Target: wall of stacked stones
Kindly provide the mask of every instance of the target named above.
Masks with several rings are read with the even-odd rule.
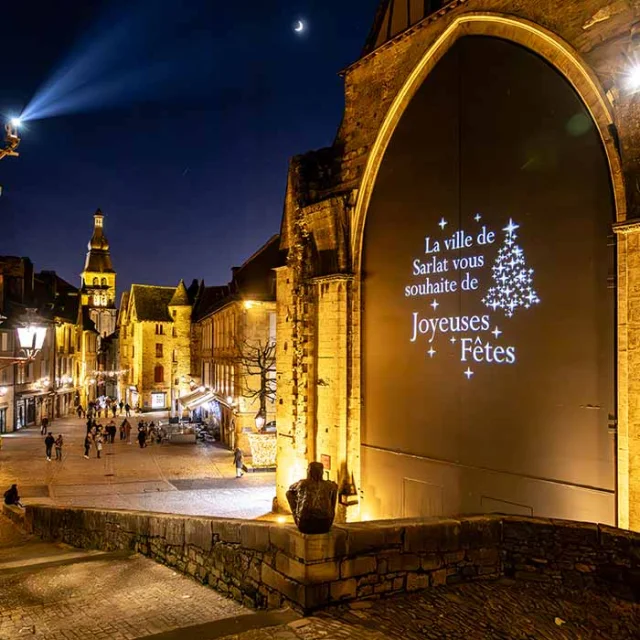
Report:
[[[517,579],[543,581],[602,590],[627,599],[640,600],[640,535],[605,526],[528,518],[484,516],[457,519],[407,520],[335,526],[329,534],[313,536],[300,534],[294,526],[273,523],[126,512],[28,506],[26,517],[27,528],[44,539],[61,541],[77,547],[110,551],[133,550],[182,572],[252,608],[276,608],[287,605],[307,613],[338,602],[376,598],[469,581],[496,579],[504,575]]]

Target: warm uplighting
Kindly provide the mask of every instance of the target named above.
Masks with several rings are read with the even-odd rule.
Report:
[[[244,308],[248,310],[249,309],[251,309],[254,305],[255,303],[252,301],[245,301],[244,304]]]
[[[234,400],[232,396],[227,396],[227,398],[226,399],[228,404],[233,404],[233,400]]]
[[[6,386],[2,386],[1,388],[0,386],[0,396],[4,396],[8,393],[8,389]]]
[[[261,411],[256,415],[255,420],[256,428],[260,431],[264,427],[266,420],[264,415]]]
[[[287,520],[285,516],[281,515],[276,518],[277,523],[282,524],[286,523]]]

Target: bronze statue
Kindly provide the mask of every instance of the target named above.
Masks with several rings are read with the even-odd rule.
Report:
[[[326,533],[330,530],[334,520],[338,486],[335,482],[323,479],[324,468],[321,462],[311,462],[308,469],[308,477],[292,484],[286,494],[296,524],[301,532],[307,534],[317,534]]]

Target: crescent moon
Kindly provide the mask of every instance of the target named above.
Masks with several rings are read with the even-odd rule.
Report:
[[[303,31],[304,29],[304,23],[300,20],[299,20],[297,25],[294,30],[299,33]]]

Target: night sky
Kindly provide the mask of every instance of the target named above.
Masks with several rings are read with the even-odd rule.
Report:
[[[343,84],[337,73],[359,57],[379,0],[249,0],[225,3],[220,0],[137,0],[102,2],[84,0],[27,0],[2,4],[0,112],[4,118],[21,112],[31,103],[31,112],[59,111],[51,117],[29,119],[22,131],[21,156],[0,161],[0,255],[29,255],[37,270],[52,269],[77,286],[96,207],[103,211],[120,293],[132,283],[175,284],[180,279],[204,278],[207,284],[225,284],[230,278],[230,266],[239,265],[280,228],[288,160],[293,155],[332,144],[343,110]],[[307,29],[301,38],[293,30],[298,18],[306,21]]]

